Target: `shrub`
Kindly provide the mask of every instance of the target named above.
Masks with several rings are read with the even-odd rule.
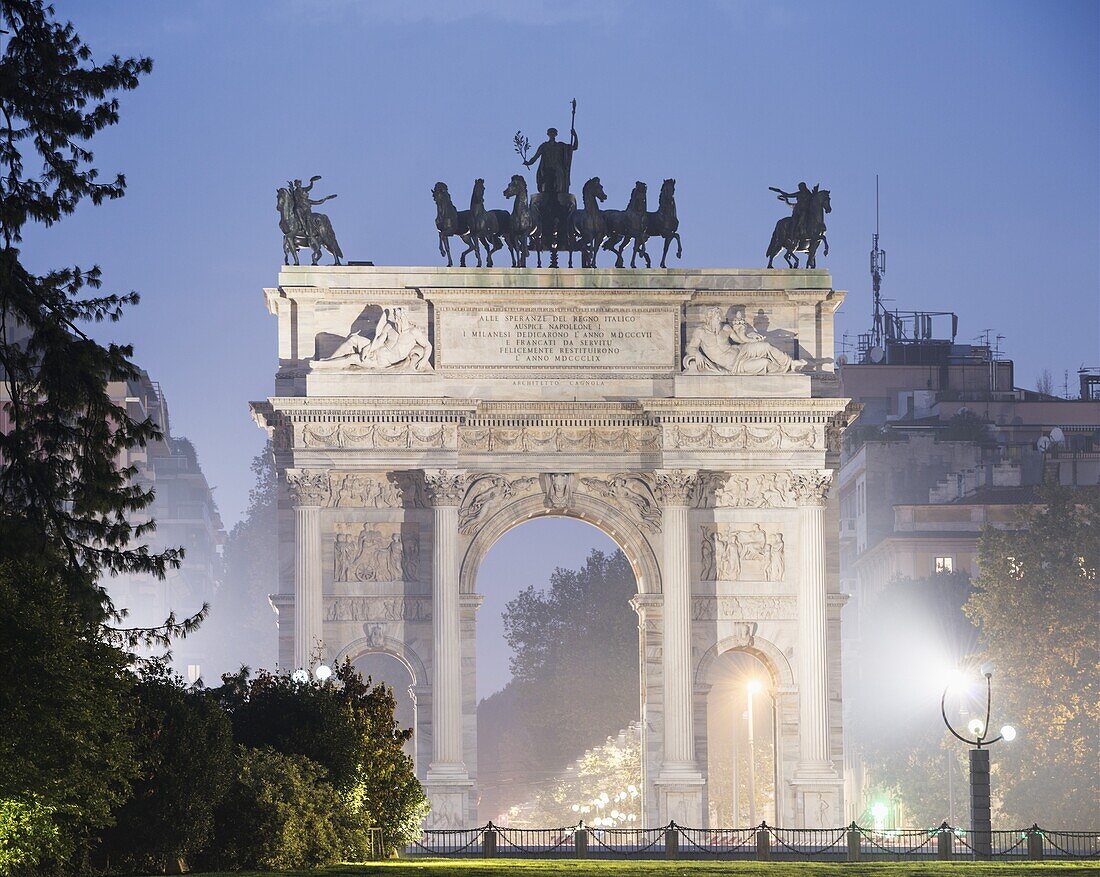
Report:
[[[367,850],[367,834],[361,821],[352,811],[346,796],[328,782],[326,771],[318,764],[303,756],[283,754],[267,748],[253,750],[241,747],[237,754],[238,774],[216,813],[214,839],[203,863],[221,869],[285,869],[311,867],[364,858]]]

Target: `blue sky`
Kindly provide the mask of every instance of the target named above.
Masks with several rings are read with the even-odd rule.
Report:
[[[850,291],[839,325],[854,334],[867,328],[870,307],[867,256],[874,226],[874,174],[882,175],[882,241],[890,256],[884,291],[895,307],[958,311],[962,341],[991,327],[1017,363],[1017,384],[1031,387],[1043,367],[1056,375],[1100,362],[1100,61],[1100,4],[1093,2],[680,2],[463,0],[268,0],[264,2],[55,2],[59,16],[71,18],[96,54],[149,54],[156,66],[141,88],[122,97],[122,123],[94,141],[98,167],[127,174],[128,196],[27,236],[25,251],[34,267],[100,263],[109,288],[140,290],[144,301],[121,324],[100,331],[135,343],[136,358],[166,390],[175,432],[193,439],[229,525],[247,504],[250,459],[263,445],[246,405],[271,393],[276,353],[275,321],[264,309],[261,289],[274,284],[282,256],[273,189],[288,178],[323,174],[316,191],[340,197],[325,206],[348,258],[386,264],[434,264],[438,261],[430,187],[443,179],[461,201],[475,177],[485,176],[494,195],[519,168],[511,137],[520,128],[536,143],[547,126],[568,127],[568,99],[578,99],[576,179],[600,174],[612,206],[625,206],[633,181],[676,177],[685,266],[761,266],[772,225],[784,212],[767,187],[819,182],[832,190],[829,267],[836,287]]]

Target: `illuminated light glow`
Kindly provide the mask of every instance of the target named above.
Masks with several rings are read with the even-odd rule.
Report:
[[[1003,739],[1007,742],[1011,742],[1017,737],[1017,731],[1014,726],[1006,725],[1000,729],[1000,733]]]
[[[299,668],[293,672],[291,677],[293,681],[299,684],[303,684],[308,682],[310,677],[308,671],[302,668]]]
[[[961,669],[956,668],[948,671],[946,675],[945,686],[949,691],[958,693],[963,691],[968,688],[973,681],[971,676]]]
[[[315,678],[322,683],[332,676],[332,669],[326,665],[322,664],[315,669],[314,674]]]
[[[580,811],[580,806],[577,804],[573,804],[571,808],[572,812],[576,813]]]
[[[983,720],[976,718],[970,720],[967,726],[970,733],[976,737],[982,737],[984,730],[984,725]]]
[[[750,695],[755,694],[760,691],[762,687],[762,683],[757,679],[751,679],[747,684],[747,688]]]
[[[880,801],[875,803],[872,805],[871,812],[872,816],[877,820],[884,820],[888,814],[888,808],[886,804]]]

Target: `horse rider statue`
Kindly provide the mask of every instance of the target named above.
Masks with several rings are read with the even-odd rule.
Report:
[[[290,186],[290,191],[295,213],[300,227],[308,237],[312,232],[312,208],[338,196],[333,194],[320,199],[312,199],[309,194],[315,183],[321,179],[320,175],[311,176],[308,185],[303,185],[300,179],[293,180]]]
[[[800,243],[808,239],[810,235],[809,222],[809,210],[813,194],[804,181],[798,183],[797,190],[793,193],[788,193],[776,187],[768,187],[778,193],[777,198],[789,205],[793,205],[791,238]]]

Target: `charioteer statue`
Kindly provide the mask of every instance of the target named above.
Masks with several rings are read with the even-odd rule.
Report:
[[[566,222],[577,203],[570,193],[572,156],[579,147],[579,141],[575,127],[576,103],[574,98],[571,102],[572,113],[569,143],[557,141],[558,131],[553,126],[547,130],[547,140],[540,145],[529,159],[521,152],[525,168],[539,162],[536,174],[537,196],[532,203],[539,215],[542,241],[547,244],[551,254],[551,267],[557,267],[558,251],[568,233]]]

